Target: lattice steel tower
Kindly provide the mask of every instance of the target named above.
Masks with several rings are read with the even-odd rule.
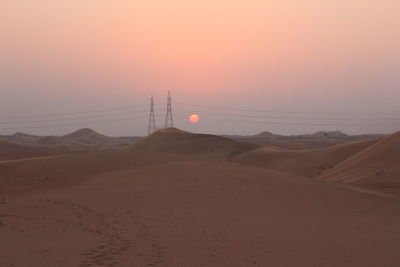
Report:
[[[149,122],[148,135],[150,135],[155,132],[156,128],[155,123],[154,106],[154,99],[152,94],[151,98],[150,107],[150,117]]]
[[[167,128],[174,127],[172,111],[172,103],[171,94],[169,90],[168,92],[167,109],[165,124],[165,128]]]

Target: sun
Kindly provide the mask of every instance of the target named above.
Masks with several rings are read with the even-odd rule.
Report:
[[[199,115],[195,114],[193,114],[189,117],[189,121],[192,123],[197,123],[201,120],[200,119]]]

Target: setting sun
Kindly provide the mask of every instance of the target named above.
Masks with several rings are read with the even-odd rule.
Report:
[[[200,119],[199,115],[195,114],[193,114],[189,117],[189,121],[192,123],[198,123]]]

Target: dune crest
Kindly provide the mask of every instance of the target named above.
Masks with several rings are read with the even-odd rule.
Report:
[[[310,177],[314,177],[319,175],[343,161],[365,149],[377,142],[375,139],[370,141],[367,141],[340,145],[328,148],[308,150],[280,150],[265,148],[258,149],[244,153],[235,158],[235,161],[246,164],[264,168],[271,169],[291,174]]]
[[[328,181],[349,184],[368,185],[377,186],[400,187],[400,131],[378,142],[355,155],[323,174],[320,178]]]
[[[84,128],[69,134],[60,137],[61,139],[71,141],[78,142],[83,144],[92,145],[100,145],[105,146],[110,145],[114,145],[118,143],[119,143],[123,142],[115,138],[109,137],[99,133],[91,129],[87,128]]]
[[[38,144],[32,144],[14,143],[0,140],[0,161],[36,157],[40,157],[69,152],[66,148],[61,146],[53,147],[46,146]]]
[[[147,137],[133,145],[130,149],[164,152],[182,154],[199,154],[218,157],[228,157],[261,147],[262,146],[256,144],[243,142],[239,142],[229,138],[214,135],[204,134],[196,134],[187,132],[174,128],[169,128],[160,130]]]
[[[141,137],[110,137],[99,133],[91,129],[85,128],[63,136],[37,136],[18,132],[11,135],[0,135],[0,160],[9,160],[29,158],[40,157],[66,153],[75,152],[89,152],[103,150],[117,150],[126,148]]]

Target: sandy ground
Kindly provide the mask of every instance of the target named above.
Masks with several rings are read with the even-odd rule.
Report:
[[[400,266],[400,207],[398,199],[389,195],[358,191],[306,178],[219,160],[203,160],[183,159],[167,154],[163,155],[150,153],[142,156],[126,154],[118,161],[120,165],[104,167],[105,162],[111,164],[109,159],[94,158],[98,167],[89,167],[84,171],[70,159],[83,155],[69,155],[64,168],[60,167],[63,156],[53,160],[41,159],[33,163],[19,162],[18,169],[21,176],[28,177],[29,170],[35,170],[35,174],[30,179],[41,179],[54,168],[63,170],[64,175],[50,174],[50,186],[32,186],[32,181],[25,183],[21,177],[17,186],[7,187],[8,183],[18,171],[7,165],[1,170],[7,179],[2,183],[0,199],[0,266],[202,266],[394,266]],[[46,162],[52,166],[44,166]]]

